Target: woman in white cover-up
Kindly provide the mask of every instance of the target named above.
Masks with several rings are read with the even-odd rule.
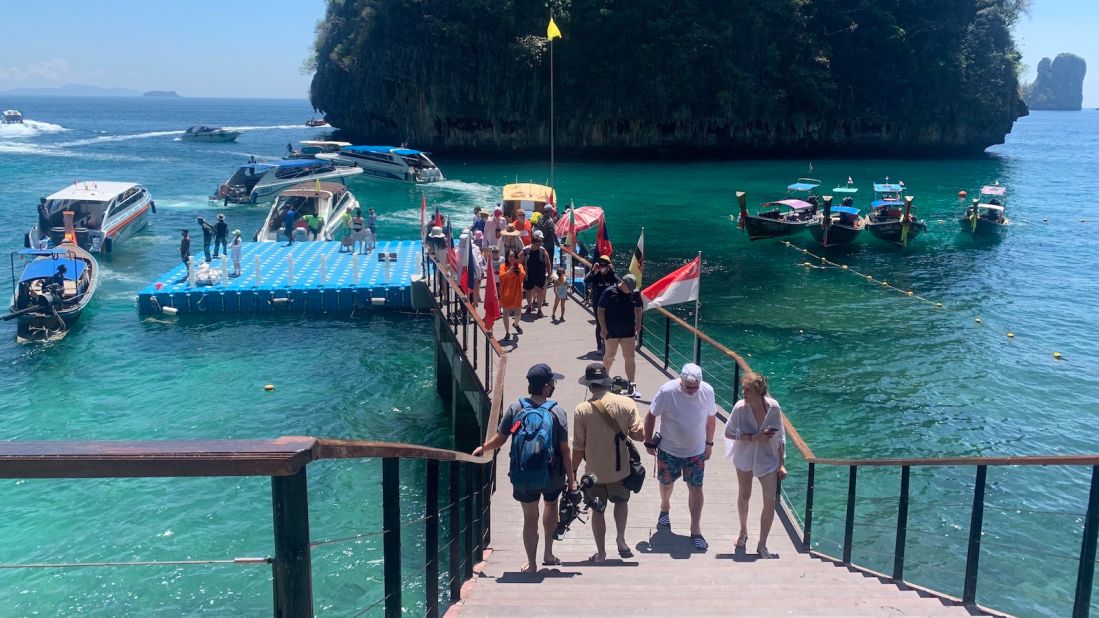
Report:
[[[726,456],[733,461],[739,484],[737,507],[740,529],[735,549],[742,550],[746,546],[748,534],[747,528],[748,508],[752,490],[753,477],[759,478],[764,502],[760,525],[760,535],[757,547],[759,556],[765,559],[771,557],[765,545],[774,519],[777,482],[787,476],[784,465],[785,441],[782,412],[778,402],[768,395],[767,381],[762,375],[750,372],[744,376],[741,383],[743,396],[734,406],[725,428]]]

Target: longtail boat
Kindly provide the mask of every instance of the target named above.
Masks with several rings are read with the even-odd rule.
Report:
[[[1007,192],[1005,187],[997,183],[981,187],[978,198],[974,198],[972,202],[959,219],[961,229],[975,236],[982,235],[995,234],[1007,227],[1010,223],[1005,214]]]
[[[784,237],[799,233],[811,223],[817,212],[815,189],[820,185],[819,179],[799,178],[797,182],[788,185],[786,199],[762,203],[756,213],[752,214],[748,212],[746,202],[746,193],[736,192],[740,212],[738,220],[738,227],[747,231],[750,240]],[[805,199],[800,199],[803,194]]]
[[[855,202],[858,191],[850,177],[846,186],[837,187],[832,190],[833,195],[824,196],[823,210],[822,214],[811,222],[808,227],[809,232],[819,244],[826,247],[853,243],[865,228],[865,220]],[[840,205],[833,205],[833,201],[837,196],[841,199]]]
[[[887,178],[885,183],[874,183],[875,200],[871,204],[871,208],[867,218],[866,227],[872,235],[888,243],[904,247],[926,230],[926,223],[918,218],[912,205],[913,197],[904,195],[905,187],[903,183],[889,183]]]

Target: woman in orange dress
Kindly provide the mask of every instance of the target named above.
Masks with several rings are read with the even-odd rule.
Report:
[[[509,317],[514,314],[515,320],[515,330],[518,335],[523,332],[519,323],[521,319],[521,307],[524,295],[523,284],[526,273],[515,251],[508,251],[503,265],[502,263],[499,270],[500,290],[500,301],[502,309],[505,332],[504,341],[511,338]]]

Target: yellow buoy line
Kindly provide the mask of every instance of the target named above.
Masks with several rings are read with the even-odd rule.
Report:
[[[802,266],[807,268],[822,269],[832,267],[849,272],[871,283],[878,283],[883,287],[893,290],[906,296],[911,297],[931,305],[939,309],[943,308],[943,304],[918,295],[912,290],[907,290],[891,285],[887,280],[878,280],[872,275],[858,271],[845,264],[841,264],[828,259],[827,257],[815,254],[804,248],[798,246],[789,241],[781,240],[781,244],[804,255],[810,256],[818,260],[819,265],[808,261],[803,262]],[[1056,360],[1062,360],[1061,352],[1053,352],[1052,356]],[[1015,339],[1015,333],[1010,331],[1006,333],[1009,339]],[[983,324],[982,318],[976,317],[975,324]]]
[[[869,274],[858,271],[845,264],[841,264],[830,260],[827,257],[815,254],[788,241],[779,241],[784,245],[801,253],[815,258],[823,267],[809,262],[803,262],[803,266],[809,268],[826,268],[830,266],[849,272],[871,283],[877,283],[885,288],[893,290],[906,296],[911,297],[939,308],[943,307],[942,303],[937,302],[918,295],[912,290],[907,290],[891,285],[887,280],[879,280]]]

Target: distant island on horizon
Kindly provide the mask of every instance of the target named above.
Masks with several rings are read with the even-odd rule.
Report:
[[[142,97],[159,98],[182,98],[176,91],[172,90],[154,90],[152,91],[148,91],[141,95]]]

